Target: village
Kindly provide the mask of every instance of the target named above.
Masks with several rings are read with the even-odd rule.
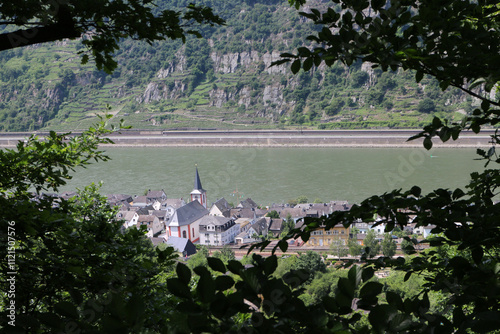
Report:
[[[295,205],[285,204],[262,208],[250,198],[241,201],[234,207],[223,197],[208,206],[207,191],[203,189],[197,166],[194,177],[194,186],[188,201],[182,198],[168,198],[165,190],[148,190],[145,196],[117,194],[107,194],[109,205],[120,207],[116,217],[123,221],[122,230],[144,226],[146,235],[155,246],[163,243],[173,247],[183,257],[191,256],[197,252],[196,245],[210,246],[210,248],[231,247],[236,250],[245,245],[249,245],[267,239],[276,239],[284,235],[292,228],[301,228],[304,217],[319,217],[328,215],[335,211],[347,211],[353,206],[346,201],[332,201],[328,203],[300,203]],[[360,221],[347,228],[341,225],[329,230],[320,228],[312,232],[309,240],[305,243],[299,238],[289,240],[289,250],[293,252],[310,250],[321,251],[328,251],[334,242],[346,246],[349,239],[354,239],[357,244],[364,247],[364,240],[370,230],[374,231],[379,242],[384,238],[385,224],[376,225]],[[408,235],[416,235],[420,239],[425,239],[434,226],[417,227],[410,223],[405,230]],[[401,252],[402,238],[393,236],[399,252]]]

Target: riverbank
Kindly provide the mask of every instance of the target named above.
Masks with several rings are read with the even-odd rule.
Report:
[[[422,147],[422,138],[408,142],[408,138],[416,134],[420,130],[306,130],[302,131],[282,130],[248,131],[217,131],[125,131],[120,134],[114,134],[108,137],[116,144],[102,146],[127,147],[269,147],[343,147],[347,148],[356,147],[364,148],[415,147]],[[434,141],[434,147],[461,148],[484,147],[489,145],[491,131],[484,131],[479,134],[475,134],[471,132],[463,132],[458,140],[442,143],[437,137]],[[0,147],[14,147],[21,140],[25,140],[31,133],[0,133]]]

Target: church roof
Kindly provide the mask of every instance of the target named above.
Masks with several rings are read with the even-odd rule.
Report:
[[[179,227],[180,226],[188,225],[208,214],[208,210],[203,207],[199,202],[195,200],[187,204],[176,210],[170,222],[176,221]]]
[[[197,190],[204,191],[202,187],[201,181],[199,175],[197,167],[196,166],[195,177],[194,186],[194,190]]]

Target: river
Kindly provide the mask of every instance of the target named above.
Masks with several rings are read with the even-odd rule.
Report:
[[[105,149],[112,159],[107,162],[100,162],[77,170],[73,179],[62,190],[71,191],[91,183],[103,181],[102,194],[121,193],[142,196],[147,189],[157,190],[164,189],[169,198],[187,198],[193,188],[195,165],[198,166],[200,177],[210,204],[222,196],[236,205],[239,198],[251,198],[262,206],[284,202],[305,195],[311,202],[317,199],[322,201],[341,200],[358,203],[369,196],[400,188],[407,189],[417,184],[426,192],[440,187],[451,188],[462,187],[468,182],[470,172],[482,170],[483,163],[475,160],[475,148],[439,148],[429,151],[419,148],[280,148],[258,147],[239,148],[151,147],[115,147]]]

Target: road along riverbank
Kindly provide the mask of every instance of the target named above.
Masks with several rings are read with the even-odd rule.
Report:
[[[239,147],[246,146],[269,147],[422,147],[422,138],[411,141],[406,140],[420,131],[414,130],[291,130],[234,131],[125,131],[107,136],[115,142],[114,146],[131,147],[213,147]],[[489,145],[490,137],[493,131],[486,130],[477,135],[472,132],[462,132],[459,139],[455,141],[451,140],[443,144],[437,136],[433,141],[435,147],[484,147]],[[21,140],[26,140],[32,133],[0,133],[0,147],[14,147]],[[46,133],[37,134],[43,137]]]

